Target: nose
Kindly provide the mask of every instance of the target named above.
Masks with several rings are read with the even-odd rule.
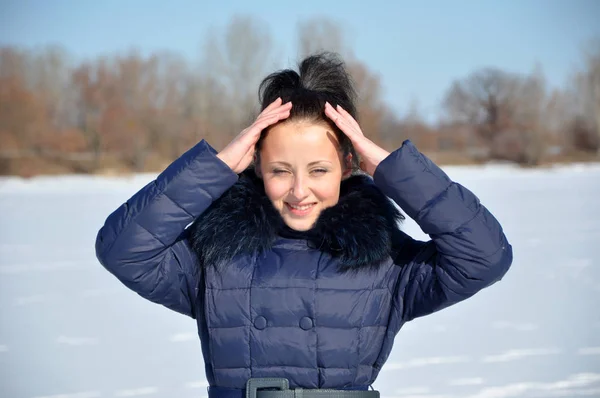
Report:
[[[308,196],[308,187],[306,186],[305,179],[303,176],[297,175],[294,177],[294,181],[292,187],[291,194],[296,200],[300,201],[306,197]]]

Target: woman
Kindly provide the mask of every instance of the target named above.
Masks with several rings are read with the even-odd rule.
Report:
[[[394,338],[404,323],[460,302],[501,279],[512,263],[512,250],[498,222],[470,191],[452,180],[408,141],[391,154],[367,139],[356,121],[355,93],[343,63],[330,53],[305,58],[298,73],[289,69],[269,75],[260,86],[262,111],[255,121],[218,154],[202,140],[109,216],[97,237],[96,250],[100,262],[125,285],[147,299],[197,320],[211,397],[280,396],[264,387],[303,389],[305,397],[331,394],[314,389],[334,389],[337,397],[377,395],[377,391],[368,391],[391,352]],[[398,229],[403,217],[398,206],[432,238],[429,242],[416,241]]]

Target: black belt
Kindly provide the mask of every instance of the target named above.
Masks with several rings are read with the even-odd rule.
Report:
[[[250,378],[246,384],[246,398],[380,398],[379,391],[346,390],[324,389],[305,389],[299,388],[293,389],[289,389],[289,383],[288,379],[282,378]]]

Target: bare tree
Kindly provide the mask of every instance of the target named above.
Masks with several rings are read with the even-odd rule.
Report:
[[[232,136],[247,125],[255,116],[258,109],[257,88],[261,80],[277,66],[274,55],[274,43],[266,24],[250,16],[234,16],[226,28],[223,35],[216,35],[213,31],[205,44],[203,65],[207,82],[216,81],[226,89],[225,94],[232,105],[227,119],[233,122],[229,134]],[[218,39],[222,36],[223,40]]]
[[[7,151],[11,152],[10,156],[20,156],[24,153],[31,151],[38,155],[43,149],[42,140],[41,140],[46,124],[43,105],[35,95],[35,94],[26,88],[22,80],[15,76],[0,78],[0,147],[3,153]]]
[[[9,47],[2,47],[0,50],[0,78],[6,79],[7,78],[12,78],[17,79],[23,83],[25,89],[32,89],[31,85],[27,85],[26,70],[30,58],[26,52]]]
[[[223,148],[229,141],[231,137],[235,132],[239,123],[234,115],[240,113],[234,92],[229,89],[227,81],[221,75],[221,69],[224,63],[217,38],[213,33],[204,44],[204,53],[199,65],[188,74],[182,100],[182,106],[189,124],[190,133],[196,142],[205,137],[215,148]]]
[[[189,68],[184,59],[178,55],[170,52],[163,52],[156,55],[155,75],[156,83],[152,105],[146,112],[150,114],[144,123],[150,137],[150,148],[153,152],[158,153],[168,158],[175,158],[185,151],[193,142],[189,133],[190,129],[188,125],[189,117],[184,106],[184,99],[189,79]]]
[[[578,72],[574,79],[574,98],[577,104],[579,124],[588,126],[595,138],[587,141],[593,142],[598,156],[600,157],[600,38],[590,44],[589,49],[585,52],[584,69]]]
[[[299,22],[297,26],[298,40],[298,54],[300,58],[324,51],[329,51],[338,53],[345,58],[353,55],[345,38],[349,35],[344,30],[340,24],[326,17],[316,17]]]
[[[488,68],[475,71],[462,80],[454,82],[447,93],[443,103],[451,123],[467,124],[473,126],[477,134],[489,148],[492,157],[512,160],[528,164],[536,164],[542,157],[545,129],[542,119],[543,111],[546,105],[546,84],[541,68],[537,66],[530,76],[507,72],[496,68]]]
[[[30,69],[31,73],[31,82],[34,90],[43,102],[49,119],[52,125],[56,129],[62,129],[67,128],[69,121],[69,108],[72,104],[70,101],[70,73],[68,56],[65,50],[59,47],[51,46],[43,49],[32,57]]]
[[[520,133],[522,142],[522,162],[531,165],[537,164],[540,160],[545,150],[547,143],[546,139],[548,128],[542,116],[547,105],[546,80],[541,65],[536,65],[533,71],[530,75],[522,77],[513,101],[515,103],[514,112],[511,122],[513,129],[518,129]]]
[[[102,148],[102,138],[100,132],[100,125],[101,119],[106,107],[103,100],[102,90],[106,88],[108,76],[107,67],[104,62],[99,61],[94,65],[87,63],[82,64],[72,71],[71,78],[76,97],[75,107],[76,119],[76,127],[84,137],[86,144],[86,149],[93,154],[93,169],[98,166]]]
[[[358,100],[357,107],[360,125],[366,135],[378,143],[382,143],[386,135],[383,131],[382,125],[382,121],[390,111],[383,103],[382,96],[382,89],[380,77],[371,71],[367,65],[355,59],[348,60],[348,71],[352,75],[358,95]]]
[[[550,143],[563,149],[567,148],[572,144],[568,135],[569,127],[573,120],[576,114],[574,104],[569,93],[562,89],[557,88],[548,93],[547,100],[541,116],[547,131],[547,137]]]
[[[447,93],[443,103],[451,120],[460,122],[473,124],[479,126],[479,134],[490,144],[496,135],[502,132],[506,127],[514,111],[514,105],[513,100],[518,89],[518,80],[511,74],[495,68],[486,68],[472,73],[463,80],[454,82]]]
[[[357,108],[360,124],[367,136],[380,143],[392,141],[389,136],[389,130],[384,127],[384,118],[386,121],[385,126],[389,126],[392,119],[390,109],[383,103],[383,91],[380,76],[372,71],[366,64],[358,59],[352,51],[347,38],[351,36],[341,25],[333,20],[321,16],[303,21],[298,24],[298,53],[301,58],[317,53],[325,51],[338,53],[344,60],[348,70],[354,82],[358,97]]]

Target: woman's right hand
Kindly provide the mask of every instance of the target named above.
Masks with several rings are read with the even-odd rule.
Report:
[[[282,99],[278,98],[261,112],[253,124],[245,129],[220,152],[216,156],[225,163],[237,174],[241,173],[249,166],[252,161],[254,156],[255,146],[263,130],[279,121],[289,117],[292,106],[292,102],[288,102],[282,105]]]

